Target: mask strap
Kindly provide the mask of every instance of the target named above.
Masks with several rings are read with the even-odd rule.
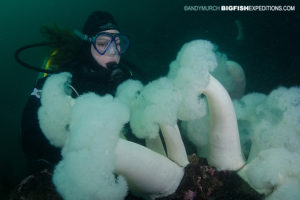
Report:
[[[81,39],[85,41],[87,41],[91,42],[92,39],[87,36],[89,35],[84,34],[81,32],[77,30],[74,30],[74,34],[77,36]]]

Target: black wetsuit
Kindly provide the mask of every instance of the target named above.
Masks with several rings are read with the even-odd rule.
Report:
[[[47,162],[51,165],[57,163],[61,159],[60,154],[60,149],[55,147],[51,145],[42,132],[40,128],[37,114],[38,110],[41,105],[40,98],[40,93],[46,78],[38,80],[38,81],[25,106],[22,117],[22,124],[21,128],[22,134],[22,146],[25,153],[29,160],[29,164],[34,166],[39,163]]]
[[[23,111],[21,133],[22,131],[22,143],[23,149],[29,161],[29,165],[30,171],[34,171],[39,170],[44,167],[52,168],[56,165],[61,158],[60,149],[50,144],[40,129],[37,115],[39,107],[41,106],[40,97],[40,93],[46,78],[41,78],[43,79],[38,80],[35,88],[31,94],[25,107]],[[98,71],[92,70],[90,66],[73,66],[70,71],[72,75],[72,80],[71,84],[76,90],[80,95],[86,92],[94,92],[100,95],[109,94],[114,95],[116,89],[119,84],[128,79],[132,78],[130,73],[121,73],[114,81],[110,76],[111,72],[108,71],[101,67]],[[78,96],[74,93],[73,97]]]

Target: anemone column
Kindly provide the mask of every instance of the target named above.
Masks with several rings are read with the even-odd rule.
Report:
[[[210,121],[209,149],[208,161],[210,165],[214,166],[221,170],[236,170],[240,168],[245,164],[241,149],[240,141],[236,117],[233,105],[229,95],[226,90],[214,77],[210,75],[209,83],[207,87],[203,92],[206,97],[207,97],[209,109]]]

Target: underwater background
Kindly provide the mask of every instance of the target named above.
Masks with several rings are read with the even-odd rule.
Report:
[[[0,14],[1,76],[1,102],[3,106],[1,110],[0,151],[0,199],[5,199],[10,191],[26,176],[26,161],[22,152],[20,140],[20,127],[22,110],[28,98],[34,87],[38,73],[24,68],[14,60],[14,53],[17,48],[30,44],[43,41],[40,31],[41,26],[54,24],[80,30],[88,15],[95,10],[104,10],[110,12],[116,19],[122,32],[130,36],[131,42],[131,47],[125,57],[137,66],[145,82],[153,80],[167,73],[170,62],[175,59],[177,53],[183,44],[194,39],[204,39],[209,40],[218,45],[219,51],[226,53],[229,59],[238,62],[245,71],[247,84],[245,93],[258,92],[267,93],[280,86],[291,86],[300,85],[300,16],[296,1],[278,1],[274,3],[270,0],[253,1],[247,0],[240,1],[221,0],[217,1],[187,0],[151,0],[146,1],[132,0],[128,1],[116,0],[42,0],[1,0]],[[286,12],[258,12],[184,11],[184,5],[233,5],[233,3],[239,5],[296,5],[296,11]],[[45,57],[48,53],[47,49],[39,48],[25,51],[21,57],[28,62],[35,66],[41,66]],[[244,36],[240,41],[237,37],[239,28],[237,24],[241,24]]]

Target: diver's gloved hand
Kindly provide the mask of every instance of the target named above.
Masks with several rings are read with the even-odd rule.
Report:
[[[106,64],[107,66],[107,68],[110,74],[110,80],[114,80],[125,79],[131,78],[131,76],[132,76],[130,71],[122,66],[121,64],[117,64],[116,62],[110,62]]]
[[[131,72],[120,64],[118,64],[114,62],[111,62],[106,64],[110,75],[109,82],[109,86],[112,91],[116,91],[118,85],[127,80],[131,78],[132,78],[132,76]]]

